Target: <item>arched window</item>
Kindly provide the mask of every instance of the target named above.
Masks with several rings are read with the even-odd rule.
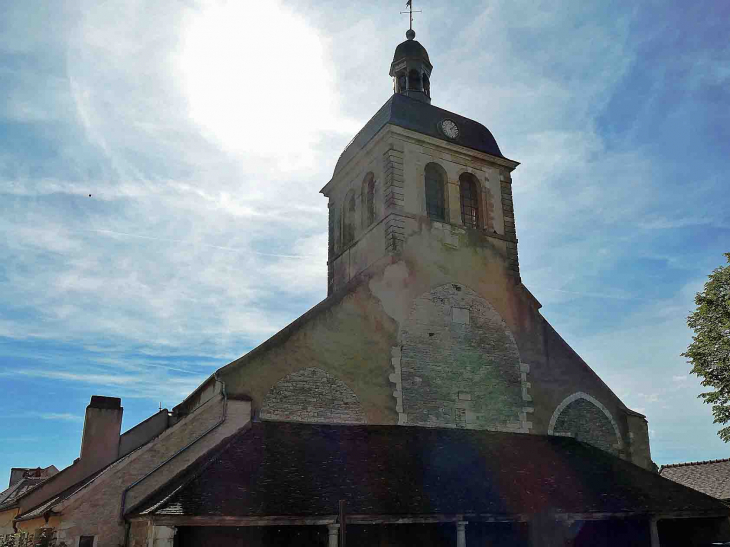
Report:
[[[408,78],[408,89],[412,91],[421,91],[421,85],[420,76],[418,71],[414,69],[409,71]]]
[[[427,215],[432,219],[444,222],[446,221],[445,210],[445,186],[446,178],[443,170],[438,164],[430,163],[425,166],[425,183],[426,205]]]
[[[364,178],[362,186],[362,203],[364,204],[363,213],[363,228],[369,227],[375,221],[375,204],[374,200],[375,188],[375,181],[373,173],[369,172]]]
[[[430,96],[430,84],[428,76],[425,72],[423,75],[423,88],[425,93],[429,98]]]
[[[478,181],[474,175],[468,173],[464,173],[459,177],[460,185],[461,213],[462,222],[465,226],[471,228],[480,228],[479,207]]]
[[[347,246],[353,242],[355,238],[356,201],[354,192],[351,191],[346,198],[343,213],[343,246]]]

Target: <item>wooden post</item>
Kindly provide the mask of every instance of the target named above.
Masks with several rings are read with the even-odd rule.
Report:
[[[346,500],[339,500],[339,514],[340,534],[340,538],[339,547],[346,547]]]
[[[327,525],[328,529],[328,547],[338,547],[339,533],[340,524],[330,524]]]
[[[660,543],[657,524],[658,518],[650,518],[650,528],[651,544],[650,542],[651,547],[660,547]]]
[[[456,521],[457,536],[456,547],[466,547],[465,527],[468,523],[465,521]]]

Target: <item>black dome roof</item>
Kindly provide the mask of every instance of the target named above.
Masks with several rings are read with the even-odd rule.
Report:
[[[499,158],[504,158],[492,133],[483,125],[475,121],[424,102],[396,93],[381,108],[351,141],[342,153],[335,168],[335,174],[350,161],[380,130],[384,125],[391,124],[420,133],[424,135],[449,142],[492,155]],[[447,138],[439,129],[440,124],[444,119],[449,119],[456,123],[459,128],[459,135],[454,139]]]
[[[394,53],[393,63],[405,58],[409,58],[420,57],[426,60],[430,64],[429,56],[425,48],[417,40],[406,40],[398,45]]]

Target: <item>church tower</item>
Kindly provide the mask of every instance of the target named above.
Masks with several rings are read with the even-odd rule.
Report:
[[[395,93],[355,137],[341,154],[331,180],[321,191],[329,200],[328,294],[333,293],[387,258],[418,249],[413,258],[423,266],[449,270],[456,277],[475,266],[477,271],[498,268],[503,279],[509,277],[514,284],[520,282],[510,174],[519,164],[503,155],[490,131],[480,123],[431,105],[430,77],[433,68],[427,50],[415,39],[415,32],[409,29],[406,40],[397,46],[390,69]]]
[[[338,158],[332,178],[321,191],[329,200],[328,295],[368,293],[397,324],[397,340],[391,348],[390,378],[399,424],[571,435],[646,466],[650,465],[646,420],[626,407],[540,315],[540,304],[521,282],[512,194],[512,173],[520,163],[505,157],[491,132],[480,123],[431,104],[431,59],[411,28],[396,49],[390,68],[394,94],[357,134]]]
[[[342,151],[331,178],[321,191],[329,199],[328,297],[265,342],[225,367],[187,399],[177,411],[187,413],[222,382],[230,396],[246,398],[259,420],[336,424],[392,425],[485,430],[526,434],[572,436],[644,467],[651,467],[647,423],[643,416],[630,410],[558,334],[540,313],[540,304],[521,281],[512,193],[512,173],[519,163],[505,156],[491,132],[483,124],[432,104],[432,61],[411,30],[396,48],[389,70],[395,92]]]

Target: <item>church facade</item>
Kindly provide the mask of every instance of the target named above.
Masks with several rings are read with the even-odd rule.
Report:
[[[647,423],[644,416],[630,410],[551,327],[539,312],[540,304],[521,282],[512,192],[512,173],[519,164],[503,155],[490,131],[479,123],[430,104],[430,61],[425,48],[412,38],[398,46],[391,67],[396,92],[355,137],[339,158],[332,178],[321,191],[329,201],[328,298],[263,345],[218,371],[229,393],[250,397],[259,419],[323,423],[448,427],[575,437],[643,467],[651,468]],[[177,410],[186,411],[197,403],[195,394]],[[196,393],[204,393],[213,378]]]
[[[431,61],[411,29],[396,50],[390,69],[395,93],[345,148],[323,193],[329,200],[328,297],[254,350],[219,370],[180,404],[137,435],[129,451],[116,451],[79,482],[44,487],[12,507],[15,530],[54,529],[57,545],[75,546],[312,545],[511,545],[698,545],[725,529],[729,510],[721,502],[657,476],[650,452],[646,417],[629,409],[541,316],[539,303],[521,281],[512,187],[517,162],[504,156],[491,132],[480,123],[431,105]]]

